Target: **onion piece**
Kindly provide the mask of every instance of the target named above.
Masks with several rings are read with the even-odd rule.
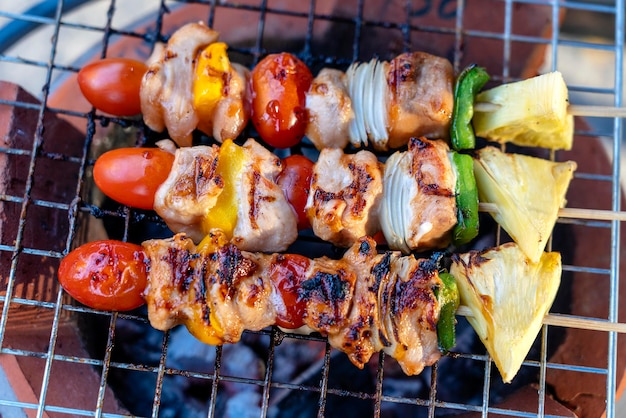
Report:
[[[416,184],[413,178],[410,174],[411,156],[408,152],[396,152],[387,159],[383,180],[384,184],[383,188],[384,192],[380,208],[380,217],[381,229],[390,248],[395,250],[399,250],[408,254],[411,250],[408,245],[406,236],[407,230],[406,220],[410,218],[410,214],[406,212],[411,211],[410,198],[417,193]]]
[[[350,125],[349,131],[350,141],[355,147],[367,146],[371,139],[374,147],[381,150],[387,149],[388,137],[388,119],[389,99],[386,73],[389,66],[389,62],[373,59],[367,63],[353,63],[346,72],[346,80],[355,116]]]
[[[366,113],[366,125],[369,127],[368,132],[371,134],[370,138],[373,142],[375,148],[381,150],[386,150],[389,138],[388,133],[388,112],[389,114],[388,105],[389,96],[387,93],[388,84],[387,83],[387,75],[389,63],[385,61],[381,61],[376,64],[373,73],[373,82],[369,89],[373,92],[371,100],[368,104],[369,112]]]
[[[355,63],[350,66],[346,72],[348,89],[353,106],[353,110],[356,115],[350,124],[349,128],[350,142],[356,147],[360,147],[362,143],[367,146],[367,140],[363,118],[363,82],[363,73],[365,64],[359,63]]]

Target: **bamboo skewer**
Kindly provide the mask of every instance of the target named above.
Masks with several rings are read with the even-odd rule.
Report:
[[[576,116],[597,117],[613,117],[626,118],[626,107],[616,107],[592,105],[568,105],[567,110],[568,114]],[[501,105],[489,102],[475,102],[473,106],[474,111],[477,112],[487,113],[497,111],[501,106]]]
[[[579,317],[575,316],[559,314],[548,314],[544,317],[543,324],[571,328],[609,332],[626,333],[626,323],[618,323],[600,319]],[[473,316],[469,307],[465,306],[460,306],[455,314],[462,316],[469,317]]]
[[[613,220],[622,221],[626,221],[626,212],[594,209],[564,208],[558,210],[558,216],[562,218],[582,219],[591,220],[602,220],[609,221]],[[498,207],[493,203],[479,202],[479,211],[493,213],[499,212]]]
[[[600,117],[613,117],[626,118],[626,108],[622,107],[599,106],[585,105],[568,105],[568,113],[575,116]]]

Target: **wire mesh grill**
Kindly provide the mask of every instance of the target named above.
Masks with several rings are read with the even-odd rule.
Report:
[[[391,361],[381,353],[367,372],[372,384],[357,384],[363,375],[346,372],[326,340],[315,336],[287,335],[276,329],[245,333],[247,344],[262,362],[256,373],[238,372],[231,364],[244,361],[242,352],[232,352],[229,347],[206,348],[206,364],[185,366],[172,361],[172,349],[189,343],[176,332],[137,334],[136,329],[148,327],[145,313],[105,313],[75,305],[56,284],[55,270],[60,258],[74,246],[101,234],[110,224],[117,224],[119,239],[134,240],[136,231],[156,222],[152,215],[122,207],[102,205],[90,188],[90,172],[97,150],[110,145],[102,140],[112,129],[133,127],[142,132],[141,121],[112,118],[85,107],[76,93],[74,78],[81,65],[93,58],[118,55],[146,57],[156,41],[163,41],[182,20],[203,20],[220,31],[238,60],[252,67],[266,53],[291,49],[315,70],[327,65],[344,69],[350,62],[378,56],[387,60],[402,51],[420,49],[448,57],[458,71],[472,60],[487,66],[496,84],[527,77],[545,56],[543,70],[567,70],[562,54],[563,48],[608,55],[609,84],[598,84],[581,76],[569,84],[572,101],[581,100],[621,107],[623,86],[624,2],[487,1],[297,1],[185,2],[160,0],[92,2],[59,0],[36,3],[28,10],[19,5],[0,4],[0,78],[25,84],[36,97],[21,93],[0,95],[0,109],[18,109],[21,116],[8,110],[13,119],[0,118],[0,131],[14,119],[29,122],[10,131],[0,147],[0,169],[4,169],[0,193],[0,271],[3,291],[0,324],[0,383],[15,390],[0,391],[0,407],[2,415],[151,416],[190,416],[191,403],[168,411],[162,407],[183,382],[192,381],[203,390],[201,406],[194,409],[207,416],[227,416],[223,399],[240,395],[232,387],[253,387],[255,395],[242,403],[256,405],[239,416],[281,416],[279,410],[289,398],[294,416],[438,416],[461,413],[518,416],[569,416],[569,409],[554,409],[554,398],[578,414],[593,416],[586,402],[558,390],[561,381],[579,380],[600,387],[600,396],[590,390],[585,396],[599,396],[608,417],[616,416],[616,399],[624,368],[618,332],[567,330],[557,344],[550,338],[563,330],[546,324],[522,369],[533,376],[530,386],[516,387],[514,394],[532,388],[522,404],[501,403],[499,375],[482,348],[456,350],[417,378],[397,378]],[[580,306],[556,313],[600,319],[601,323],[624,323],[619,307],[621,257],[620,220],[561,219],[557,228],[565,230],[565,238],[552,240],[551,248],[560,251],[573,239],[577,242],[565,266],[561,297]],[[578,125],[573,153],[549,157],[573,158],[579,162],[569,206],[619,211],[621,207],[620,170],[622,120],[606,115]],[[568,37],[561,27],[564,12],[607,18],[613,23],[610,40]],[[458,387],[478,385],[478,397],[450,397],[442,391],[469,362],[478,366],[478,378],[458,383]],[[285,379],[284,369],[297,354],[283,353],[304,346],[313,347],[314,358],[295,378]],[[158,348],[138,361],[119,360],[123,339],[131,339],[139,353],[150,341]],[[576,338],[589,341],[581,346],[600,353],[601,361],[590,360],[586,352],[562,353],[558,344]],[[19,369],[30,385],[31,394],[20,393],[12,372]],[[114,402],[114,397],[149,399],[134,410]],[[603,301],[600,315],[587,307],[582,294]],[[77,20],[75,12],[93,6],[92,21]],[[87,50],[75,51],[71,40],[84,37]],[[149,376],[144,386],[133,386],[133,375]],[[79,328],[79,345],[70,342]],[[397,388],[418,386],[414,393]],[[339,407],[348,402],[352,411]],[[46,54],[35,54],[35,45]]]

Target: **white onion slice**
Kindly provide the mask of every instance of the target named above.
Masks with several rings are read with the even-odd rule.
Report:
[[[387,91],[388,87],[386,73],[390,63],[383,61],[375,63],[373,71],[373,83],[368,87],[372,93],[371,100],[365,104],[369,110],[366,114],[365,120],[370,138],[374,143],[375,148],[383,150],[387,149],[388,135],[388,96]]]
[[[363,79],[363,75],[366,64],[359,63],[355,63],[350,66],[346,72],[347,84],[355,116],[351,123],[349,128],[350,142],[356,147],[360,147],[362,144],[367,145],[367,138],[363,118]]]
[[[410,198],[417,193],[415,180],[410,174],[411,155],[407,152],[396,152],[389,157],[385,165],[385,171],[383,179],[383,195],[380,210],[380,221],[382,230],[390,249],[399,250],[408,254],[411,250],[407,243],[407,235],[408,230],[406,222],[411,218],[410,210],[411,212]]]
[[[356,147],[363,145],[367,146],[370,138],[377,149],[386,149],[388,140],[387,126],[388,122],[388,107],[387,80],[386,75],[389,63],[373,59],[367,63],[353,63],[346,72],[346,77],[348,89],[352,103],[355,116],[351,123],[349,128],[350,142]]]

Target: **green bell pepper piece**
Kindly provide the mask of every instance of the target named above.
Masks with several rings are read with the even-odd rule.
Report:
[[[473,64],[462,71],[455,83],[453,112],[450,133],[452,148],[456,150],[465,150],[475,148],[476,141],[472,121],[474,111],[473,107],[476,94],[482,89],[490,77],[484,68],[477,66]]]
[[[445,353],[455,346],[455,330],[456,320],[455,315],[460,303],[460,298],[456,280],[450,273],[442,272],[438,274],[443,284],[437,293],[437,297],[440,307],[439,319],[437,325],[438,344],[441,351]]]
[[[478,235],[479,225],[479,210],[478,212],[479,201],[477,187],[473,169],[473,160],[471,156],[466,154],[462,154],[452,151],[451,154],[451,159],[456,175],[456,183],[455,188],[457,212],[457,223],[452,232],[452,242],[456,245],[460,245],[468,243]]]

